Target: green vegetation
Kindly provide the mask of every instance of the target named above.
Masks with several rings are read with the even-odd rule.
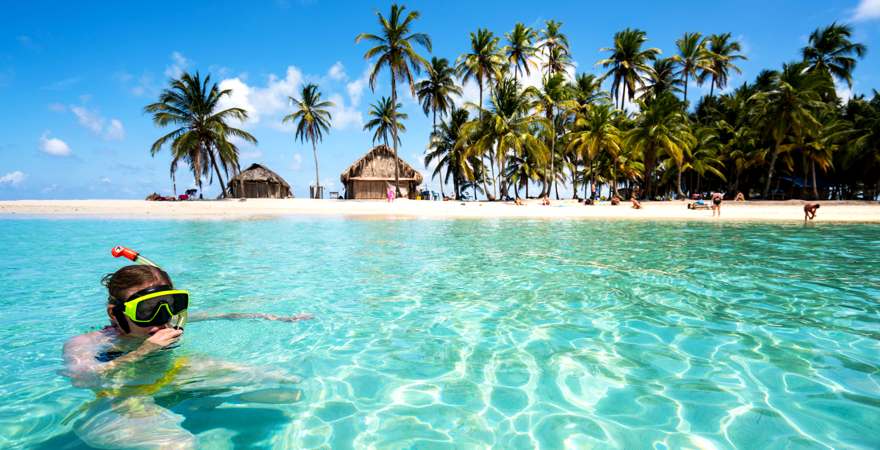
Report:
[[[314,195],[321,193],[318,161],[316,144],[323,139],[323,135],[329,131],[332,118],[331,114],[327,109],[335,106],[333,102],[321,100],[321,94],[316,84],[310,83],[302,87],[300,99],[288,98],[295,107],[295,112],[282,118],[282,123],[295,122],[295,138],[303,142],[308,141],[312,143],[316,174]]]

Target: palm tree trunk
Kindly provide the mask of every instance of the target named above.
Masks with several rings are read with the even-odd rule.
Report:
[[[685,69],[684,74],[684,101],[685,105],[687,103],[688,83],[688,76],[689,74]]]
[[[220,172],[213,152],[209,151],[210,163],[213,167],[218,178],[220,184],[221,190],[221,197],[226,198],[226,187],[222,176]]]
[[[432,141],[436,136],[437,129],[436,120],[436,108],[432,108],[433,110],[433,117],[432,122],[433,132],[431,137]],[[442,166],[438,167],[438,172],[440,176],[440,180],[441,198],[445,198],[444,188],[443,186],[444,182],[442,171]]]
[[[392,130],[395,171],[395,197],[400,197],[401,193],[399,186],[399,171],[398,148],[398,139],[397,120],[398,122],[397,111],[396,78],[393,71],[391,71],[391,77],[392,99],[391,97],[393,116],[392,114],[393,122],[391,126]]]
[[[591,155],[589,159],[590,182],[590,194],[589,198],[592,200],[595,200],[593,195],[595,183],[595,177],[593,169],[593,159]]]
[[[618,193],[618,181],[616,172],[617,164],[617,158],[615,158],[614,161],[614,167],[612,167],[612,183],[613,195],[615,196],[619,196]]]
[[[314,140],[312,140],[313,148],[313,155],[315,164],[316,174],[316,181],[315,185],[316,185],[314,198],[321,198],[320,180],[319,173],[318,156],[317,158],[316,144]]]
[[[815,161],[811,161],[812,181],[813,193],[814,199],[818,200],[819,195],[818,194],[818,190],[816,180],[816,174]]]
[[[176,184],[176,176],[174,172],[171,173],[171,174],[173,186],[173,194],[176,198],[177,197]]]
[[[715,83],[716,81],[714,73],[712,76],[712,80],[710,84],[710,93],[709,98],[713,97]]]
[[[777,139],[772,155],[767,178],[763,194],[763,199],[766,200],[769,193],[771,183],[776,161],[779,153],[779,142]]]
[[[685,197],[685,196],[682,190],[682,167],[678,165],[677,184],[677,195],[681,197]]]

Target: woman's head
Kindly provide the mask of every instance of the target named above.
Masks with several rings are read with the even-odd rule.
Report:
[[[126,329],[120,322],[125,320],[131,335],[148,336],[162,327],[141,327],[136,325],[116,309],[116,304],[123,302],[139,291],[155,286],[163,285],[172,286],[172,281],[166,272],[156,267],[141,265],[128,265],[111,274],[106,275],[102,280],[102,284],[108,289],[109,299],[107,311],[112,323],[119,328]]]

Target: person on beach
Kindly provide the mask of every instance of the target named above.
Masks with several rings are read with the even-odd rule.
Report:
[[[196,437],[180,425],[185,418],[156,403],[162,393],[173,399],[215,395],[218,390],[254,402],[275,403],[297,401],[301,392],[290,388],[256,389],[252,386],[267,383],[289,385],[297,382],[297,378],[272,370],[260,369],[207,359],[173,355],[171,348],[178,344],[184,333],[183,326],[187,318],[188,292],[174,289],[170,276],[160,268],[148,265],[129,265],[105,276],[101,283],[108,289],[109,299],[105,309],[111,324],[99,330],[73,337],[64,344],[63,353],[66,374],[75,386],[92,389],[97,397],[73,413],[65,422],[75,419],[74,431],[88,445],[100,448],[196,448]],[[267,314],[239,314],[193,315],[188,321],[224,319],[259,319],[290,322],[311,318],[307,315],[284,317]]]
[[[613,195],[610,201],[611,205],[615,206],[619,204],[621,200],[619,196],[615,195]]]
[[[745,202],[745,198],[743,193],[742,192],[738,192],[734,200],[736,202]]]
[[[723,200],[723,194],[716,192],[711,195],[713,206],[712,204],[713,217],[717,216],[720,217],[720,212],[721,204]]]
[[[392,203],[394,201],[395,197],[395,191],[393,186],[389,185],[387,185],[386,192],[387,201],[388,203]]]
[[[550,201],[548,195],[546,195],[542,197],[542,205],[545,206],[550,206]]]
[[[820,206],[820,204],[816,203],[815,204],[811,203],[808,203],[804,205],[805,220],[805,224],[808,220],[812,220],[816,217],[816,213]]]

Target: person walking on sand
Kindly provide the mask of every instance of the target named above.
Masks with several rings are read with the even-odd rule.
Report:
[[[813,204],[812,203],[808,203],[804,205],[805,220],[805,224],[809,218],[809,220],[813,220],[815,217],[817,211],[820,206],[821,205],[817,203]]]
[[[717,216],[720,217],[720,212],[721,204],[723,200],[723,194],[716,192],[712,194],[712,203],[713,217]]]

